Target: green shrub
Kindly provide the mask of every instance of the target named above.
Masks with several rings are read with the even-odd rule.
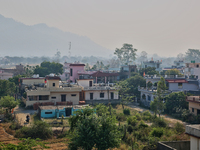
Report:
[[[149,126],[143,122],[145,121],[140,121],[139,126],[139,128],[145,128]]]
[[[146,121],[151,121],[152,119],[152,113],[151,115],[150,111],[146,110],[148,111],[143,112],[142,115],[142,119]]]
[[[126,121],[127,117],[122,113],[116,115],[116,119],[119,121]]]
[[[156,118],[158,117],[154,118],[153,126],[156,127],[163,127],[163,128],[167,127],[167,125],[166,121],[162,118]]]
[[[126,115],[130,115],[130,109],[126,108],[123,110],[124,115],[125,114]]]
[[[184,125],[178,122],[176,123],[174,128],[177,133],[180,134],[184,132],[185,130]]]
[[[128,125],[135,126],[136,126],[138,122],[136,116],[132,116],[128,117],[127,121]]]
[[[163,128],[153,128],[151,132],[150,131],[150,136],[151,136],[155,137],[153,136],[158,137],[160,138],[163,134],[164,133]]]
[[[138,121],[139,119],[139,122],[142,118],[140,114],[138,113],[135,114],[135,115]]]
[[[30,137],[34,139],[38,138],[43,139],[47,139],[51,137],[52,135],[52,131],[49,127],[49,124],[46,123],[42,121],[37,121],[30,127],[22,127],[21,129],[17,130],[16,134],[14,135],[18,138],[26,138]]]

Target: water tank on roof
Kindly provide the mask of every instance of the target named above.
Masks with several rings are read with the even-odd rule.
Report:
[[[49,76],[54,77],[55,76],[52,72]]]
[[[39,78],[39,74],[35,74],[34,73],[33,78]]]

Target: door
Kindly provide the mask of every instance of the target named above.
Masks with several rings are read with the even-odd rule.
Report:
[[[90,93],[90,100],[93,100],[93,93]]]
[[[61,95],[61,102],[66,102],[66,95]]]
[[[109,93],[111,94],[111,99],[114,99],[114,93],[113,92]]]
[[[65,110],[66,116],[70,116],[71,114],[71,112],[72,108],[65,108]]]

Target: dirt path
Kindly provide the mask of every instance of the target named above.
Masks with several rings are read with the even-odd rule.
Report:
[[[160,116],[167,120],[171,122],[171,123],[175,123],[178,122],[184,124],[185,125],[188,123],[182,122],[182,121],[171,117],[166,115],[162,115]],[[147,110],[149,110],[153,115],[154,113],[148,109],[143,108],[135,105],[127,105],[130,107],[139,112],[143,112]]]
[[[17,106],[16,108],[15,106],[14,112],[18,121],[19,121],[20,125],[24,126],[24,123],[26,119],[26,116],[29,115],[29,116],[37,112],[34,110],[26,110]],[[32,122],[31,117],[30,119],[30,123],[29,124]]]

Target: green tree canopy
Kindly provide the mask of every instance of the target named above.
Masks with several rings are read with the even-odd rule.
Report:
[[[10,82],[9,80],[0,80],[0,97],[9,95],[13,95],[15,93],[16,87],[14,82]]]
[[[105,115],[98,117],[97,116],[93,114],[94,115],[86,116],[81,122],[79,119],[75,132],[74,130],[73,136],[69,145],[69,147],[71,150],[75,150],[76,149],[81,148],[85,150],[92,150],[93,147],[95,147],[99,150],[104,150],[110,148],[118,147],[120,143],[120,136],[116,123],[116,119],[113,117],[109,117]]]
[[[14,97],[8,96],[3,96],[5,97],[1,97],[0,104],[1,107],[8,108],[10,111],[11,113],[11,109],[15,108],[18,104],[18,101],[15,101]]]
[[[157,69],[154,67],[146,67],[148,68],[143,68],[139,70],[139,73],[142,77],[144,73],[144,71],[146,75],[156,75],[154,74],[159,75],[159,72],[155,70]]]
[[[165,102],[166,108],[165,107],[165,112],[169,114],[176,113],[178,112],[176,111],[179,111],[183,109],[188,109],[188,102],[186,100],[186,94],[185,96],[184,92],[174,92],[170,94],[165,97],[166,98]]]
[[[167,70],[165,73],[165,75],[174,75],[183,76],[183,73],[182,75],[178,69],[170,69],[172,70]]]
[[[50,74],[51,73],[56,73],[54,74],[58,75],[63,73],[63,65],[59,63],[53,62],[45,61],[43,62],[42,62],[40,66],[37,65],[34,70],[34,74],[38,74],[43,77]]]
[[[154,111],[155,115],[157,114],[155,113],[159,113],[159,117],[161,113],[164,109],[165,107],[164,101],[163,103],[164,97],[166,92],[165,91],[167,88],[165,82],[165,80],[162,76],[161,78],[157,85],[157,90],[155,94],[155,98],[154,101],[151,102],[150,106],[153,111]]]
[[[127,43],[123,44],[123,47],[119,49],[120,48],[116,48],[115,52],[113,53],[116,54],[118,58],[121,62],[123,64],[127,64],[128,66],[128,64],[136,59],[136,53],[137,49],[134,49],[132,44],[128,44]]]

